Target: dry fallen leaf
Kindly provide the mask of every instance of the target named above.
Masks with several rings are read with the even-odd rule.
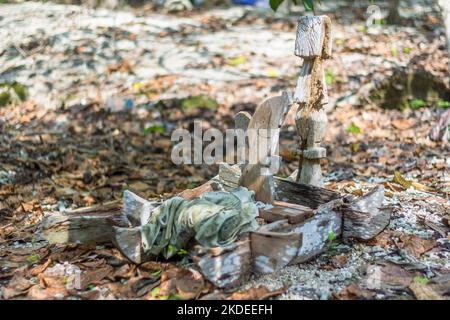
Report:
[[[342,289],[338,294],[334,294],[334,298],[341,300],[359,300],[370,299],[374,297],[375,293],[368,290],[363,289],[362,290],[358,284],[352,284]]]
[[[334,256],[331,260],[332,265],[336,268],[341,268],[346,265],[348,258],[346,255],[340,255],[338,256]]]
[[[21,272],[16,272],[11,280],[7,286],[3,287],[2,296],[3,294],[3,299],[9,299],[26,294],[28,290],[32,285],[31,281],[27,279],[23,276]]]
[[[266,286],[262,285],[259,286],[245,291],[239,292],[235,292],[225,300],[263,300],[267,299],[271,297],[277,296],[284,293],[288,288],[289,287],[285,287],[272,291],[270,291]]]
[[[413,282],[409,285],[409,289],[413,292],[417,300],[447,300],[433,289],[430,285]]]
[[[411,235],[401,235],[397,240],[395,240],[396,244],[399,249],[403,249],[412,255],[418,258],[424,253],[430,250],[436,246],[436,242],[434,239],[426,240],[428,239],[423,239],[417,236]]]
[[[192,269],[178,268],[173,268],[162,272],[160,281],[162,282],[153,295],[154,298],[161,299],[166,299],[174,297],[184,300],[189,300],[198,298],[200,294],[204,292],[206,284],[201,274],[197,271]]]
[[[68,295],[67,291],[65,287],[51,287],[43,288],[39,285],[35,285],[29,289],[27,297],[30,299],[37,300],[60,300],[66,298]]]
[[[403,177],[399,171],[395,171],[394,176],[392,182],[396,183],[402,186],[405,190],[411,187],[411,186],[415,189],[421,191],[431,192],[435,190],[434,189],[430,187],[423,185],[423,184],[407,180]]]
[[[390,263],[388,263],[383,266],[373,265],[367,265],[367,273],[366,282],[372,286],[368,288],[381,289],[392,289],[399,290],[407,288],[411,282],[415,274],[406,270],[397,265]]]

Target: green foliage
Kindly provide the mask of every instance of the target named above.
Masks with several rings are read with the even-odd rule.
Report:
[[[333,71],[329,70],[327,70],[325,76],[327,86],[328,84],[329,86],[334,84],[335,82],[336,84],[336,76]]]
[[[151,276],[157,277],[161,275],[162,271],[162,269],[156,271],[150,274],[153,275]]]
[[[437,103],[437,105],[439,108],[443,108],[445,109],[450,108],[450,101],[446,101],[441,99],[441,101],[440,99]]]
[[[428,284],[429,280],[427,277],[423,276],[417,276],[413,279],[414,283],[425,285]]]
[[[330,243],[334,241],[336,238],[336,236],[334,232],[332,231],[330,231],[327,238],[328,242],[330,242]]]
[[[38,254],[33,254],[29,256],[26,260],[29,265],[30,263],[30,265],[35,263],[39,261],[40,257]]]
[[[247,63],[247,59],[243,56],[237,56],[239,57],[235,57],[228,60],[228,65],[233,66],[238,66]]]
[[[197,108],[202,108],[214,110],[217,109],[217,108],[219,104],[213,99],[207,97],[203,95],[198,95],[200,96],[193,96],[186,98],[181,101],[181,109],[186,112],[190,111]]]
[[[19,103],[25,101],[27,97],[27,90],[25,86],[17,82],[13,82],[11,83],[3,82],[5,83],[0,83],[0,107],[5,106],[9,104]]]
[[[348,133],[355,134],[360,134],[361,132],[361,130],[356,124],[352,123],[352,124],[348,126],[346,130]]]
[[[409,105],[411,109],[415,110],[418,109],[425,107],[427,104],[427,102],[421,99],[413,99],[410,103]]]
[[[292,0],[292,2],[296,5],[297,5],[301,2],[303,5],[306,11],[314,11],[314,1],[315,1],[320,4],[320,0]],[[279,7],[285,0],[270,0],[270,5],[272,9],[272,10],[277,11],[277,10]]]
[[[161,125],[153,125],[151,126],[146,128],[142,130],[142,134],[145,136],[152,133],[165,133],[165,127]]]

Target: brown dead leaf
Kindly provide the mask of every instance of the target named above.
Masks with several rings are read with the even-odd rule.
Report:
[[[32,283],[22,275],[22,272],[16,272],[11,280],[7,286],[3,287],[3,293],[2,291],[3,299],[9,299],[26,294],[28,290],[32,285]]]
[[[448,227],[450,227],[450,214],[446,214],[442,219],[443,224],[444,224]]]
[[[331,260],[331,264],[332,264],[334,268],[341,268],[346,265],[348,258],[346,255],[341,255],[337,256],[334,256]]]
[[[364,300],[373,298],[376,294],[366,289],[361,289],[359,285],[357,284],[352,284],[344,288],[337,294],[332,295],[337,299],[340,300]]]
[[[390,263],[388,263],[383,266],[373,265],[367,265],[367,276],[365,281],[371,284],[374,288],[379,289],[394,289],[399,290],[407,288],[411,282],[415,274],[406,270],[397,265]]]
[[[30,276],[37,276],[42,273],[51,265],[52,261],[51,259],[47,259],[47,261],[43,264],[35,267],[29,271]]]
[[[81,276],[81,289],[84,290],[91,284],[97,284],[102,280],[107,277],[112,275],[113,269],[111,266],[107,265],[106,266],[98,269],[94,269],[83,272]]]
[[[398,119],[394,120],[391,122],[394,127],[400,130],[406,130],[410,128],[415,124],[415,120],[410,118],[406,119]]]
[[[200,294],[204,291],[205,287],[205,282],[202,275],[196,270],[190,269],[173,268],[165,271],[161,274],[161,284],[158,293],[155,297],[159,297],[163,296],[168,297],[177,295],[181,299],[185,300],[189,300],[198,298]]]
[[[30,299],[37,300],[60,300],[66,298],[68,295],[66,288],[62,287],[51,287],[43,288],[39,286],[41,285],[35,285],[29,289],[27,297]]]
[[[280,295],[287,291],[288,287],[284,287],[273,291],[270,291],[266,286],[262,285],[259,286],[245,291],[237,292],[234,293],[225,300],[264,300],[269,298],[272,297]]]
[[[146,298],[166,299],[172,297],[176,297],[183,300],[190,300],[198,298],[202,293],[206,293],[210,290],[202,276],[198,271],[192,269],[178,268],[172,268],[162,272],[161,277],[161,283],[157,290],[151,294],[152,295]]]
[[[409,285],[409,289],[413,292],[417,300],[446,300],[446,299],[433,289],[430,285],[413,282]]]
[[[137,192],[144,192],[150,189],[150,186],[144,182],[138,181],[129,185],[130,189]]]
[[[385,230],[379,234],[374,238],[368,241],[367,244],[371,246],[379,246],[385,249],[387,249],[396,244],[394,242],[393,238],[400,235],[400,233],[398,232],[389,230]]]
[[[399,249],[403,249],[413,256],[418,258],[424,253],[430,250],[436,246],[436,241],[433,239],[427,240],[414,235],[401,235],[399,238],[394,240],[396,245]]]

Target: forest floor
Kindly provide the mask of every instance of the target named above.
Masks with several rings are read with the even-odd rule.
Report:
[[[266,97],[295,88],[300,61],[293,53],[297,18],[233,7],[172,14],[154,11],[151,7],[114,11],[48,3],[0,4],[0,85],[15,83],[7,97],[10,101],[0,108],[0,298],[7,299],[113,299],[130,298],[147,299],[179,297],[181,292],[157,293],[167,281],[179,281],[188,286],[199,280],[191,274],[168,272],[177,268],[174,263],[149,263],[139,267],[129,264],[116,249],[106,246],[50,245],[39,236],[39,224],[44,215],[121,199],[123,191],[128,189],[148,199],[167,199],[185,189],[198,186],[217,174],[217,166],[175,166],[171,161],[171,132],[176,128],[192,129],[194,120],[202,120],[203,129],[214,127],[223,130],[233,126],[233,115],[242,110],[252,112]],[[340,244],[310,262],[285,268],[276,274],[252,277],[238,292],[223,294],[230,299],[274,296],[278,299],[407,299],[448,298],[450,293],[450,144],[445,141],[432,141],[429,136],[450,104],[449,60],[441,18],[437,10],[425,1],[416,1],[413,10],[404,9],[404,26],[366,26],[368,6],[361,4],[348,6],[348,2],[332,1],[320,9],[333,19],[334,53],[326,67],[330,98],[328,131],[324,142],[329,156],[323,163],[327,188],[359,196],[374,185],[385,185],[385,203],[394,207],[391,223],[386,230],[370,242]],[[291,115],[281,134],[282,176],[288,176],[296,167],[298,160],[298,140]],[[65,284],[66,278],[53,276],[59,270],[67,276],[80,271],[82,288],[70,291]],[[213,290],[205,281],[200,294],[186,294],[182,298],[202,297]],[[405,79],[410,79],[413,84],[410,92]]]

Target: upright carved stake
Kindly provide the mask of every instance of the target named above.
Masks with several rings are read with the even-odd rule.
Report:
[[[304,60],[301,68],[294,98],[294,102],[298,103],[298,109],[296,119],[297,128],[301,143],[301,156],[298,173],[297,180],[302,183],[321,187],[323,183],[320,162],[321,159],[326,157],[326,149],[321,147],[320,144],[324,137],[327,124],[327,117],[323,106],[328,103],[328,97],[323,64],[323,60],[330,58],[332,45],[331,34],[331,20],[326,16],[304,16],[299,19],[299,22],[295,47],[295,54]]]

